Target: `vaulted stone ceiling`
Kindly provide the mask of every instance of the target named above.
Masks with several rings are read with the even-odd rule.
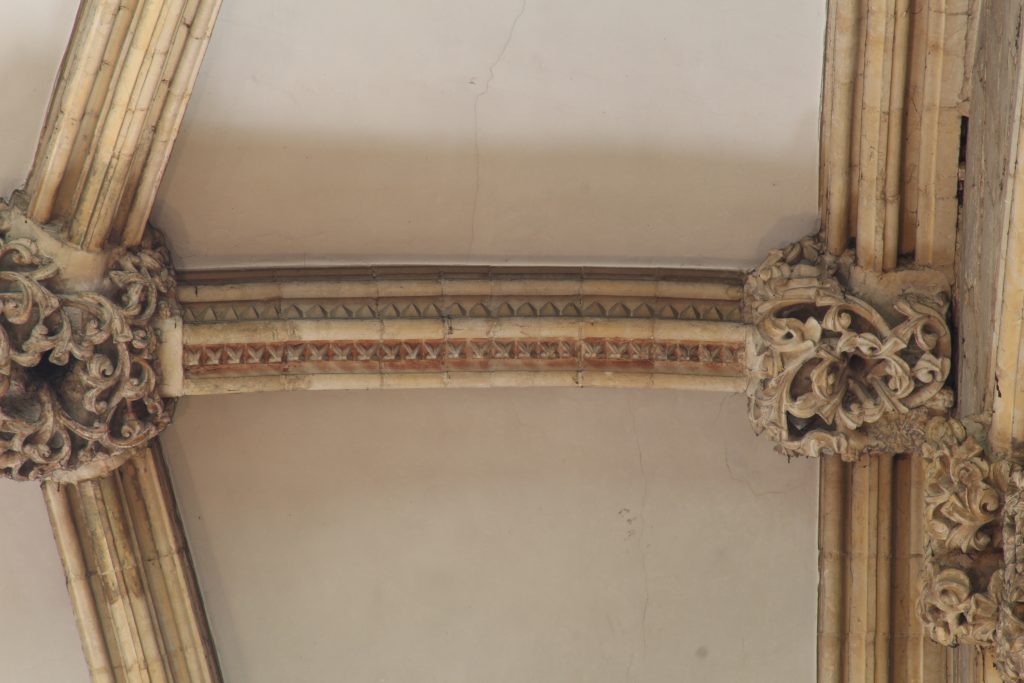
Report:
[[[59,65],[73,26],[78,3],[71,0],[33,0],[29,2],[5,3],[0,28],[0,93],[0,121],[4,127],[0,138],[0,197],[6,198],[25,181],[30,169]]]
[[[771,248],[813,231],[816,225],[818,120],[824,7],[815,0],[775,2],[524,2],[519,0],[345,3],[317,0],[287,5],[269,0],[225,3],[152,218],[167,233],[179,268],[338,263],[521,263],[752,266]],[[717,486],[756,508],[766,528],[781,529],[787,542],[775,568],[787,585],[773,589],[804,636],[799,653],[773,648],[780,668],[810,672],[814,595],[804,590],[813,571],[813,472],[808,461],[792,467],[744,444],[730,462],[708,458]],[[9,196],[27,174],[53,82],[78,4],[75,0],[19,0],[0,28],[5,136],[0,137],[0,196]],[[50,537],[36,533],[30,538],[8,535],[1,545],[13,571],[26,571],[54,607],[12,624],[0,620],[7,660],[25,659],[25,642],[47,643],[47,658],[26,665],[23,680],[84,680],[79,644],[75,641]],[[679,435],[724,410],[688,396],[705,411],[683,424],[676,395],[652,393],[636,415],[598,421],[623,439],[609,442],[609,459],[629,468],[624,479],[614,479],[631,506],[660,504],[656,489],[648,502],[644,471],[633,472],[633,445],[655,443],[676,468]],[[0,495],[6,516],[46,530],[42,503]],[[752,489],[744,461],[794,480],[784,491]],[[630,620],[639,612],[642,573],[628,565],[622,610]],[[566,412],[581,420],[578,429],[535,422],[574,445],[592,417],[565,398]],[[626,645],[614,660],[634,669],[633,640],[647,648],[645,624],[628,622]],[[203,492],[189,491],[179,449],[175,475],[189,501],[189,524],[197,524]],[[723,666],[703,641],[679,660],[690,666]],[[747,613],[751,599],[734,604],[738,617],[717,624],[732,638],[741,621],[765,632]],[[667,591],[689,570],[689,549],[665,570]],[[661,526],[674,553],[690,519],[671,513],[679,527]],[[765,658],[745,655],[730,660],[742,679],[743,666],[765,672]],[[644,556],[645,542],[626,532],[628,564]],[[185,412],[169,443],[171,451],[193,432]],[[437,401],[442,419],[462,419],[456,398]],[[230,646],[230,611],[214,615],[219,637]],[[223,666],[231,672],[248,663],[227,648]],[[683,619],[694,614],[667,601],[664,614]],[[199,581],[216,586],[217,574],[205,563]],[[205,552],[203,532],[190,527],[197,552]],[[329,441],[351,442],[356,423]],[[665,661],[677,653],[674,638],[665,637]],[[728,449],[724,442],[699,447],[705,455]],[[506,421],[510,445],[523,424]],[[763,623],[776,623],[769,604],[762,604]],[[693,506],[670,490],[663,500]],[[578,448],[581,462],[591,466],[593,453]],[[267,410],[277,421],[288,418],[286,410]],[[609,414],[616,404],[592,399]],[[410,397],[409,416],[421,415]]]

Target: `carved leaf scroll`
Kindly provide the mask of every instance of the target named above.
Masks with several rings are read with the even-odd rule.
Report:
[[[970,644],[990,649],[1004,682],[1024,682],[1024,468],[1019,458],[991,452],[985,445],[983,420],[971,419],[933,418],[929,423],[920,451],[926,465],[926,531],[925,564],[917,607],[929,637],[944,645]]]
[[[1008,459],[991,457],[985,450],[982,425],[974,421],[962,422],[954,419],[938,417],[928,423],[919,453],[925,462],[925,518],[927,537],[924,572],[918,610],[927,631],[933,640],[949,647],[961,643],[983,646],[992,646],[996,636],[999,607],[1004,584],[1004,573],[1000,566],[1003,500],[1010,483],[1012,465]]]
[[[1003,512],[1003,570],[1004,578],[1001,588],[997,630],[995,640],[996,665],[1005,681],[1024,681],[1024,473],[1019,464],[1015,464],[1010,475],[1011,492],[1006,496]]]
[[[926,464],[926,485],[925,496],[927,532],[945,553],[959,549],[963,553],[986,550],[993,546],[993,536],[1002,505],[1002,495],[1009,487],[1010,463],[1006,458],[991,462],[981,444],[967,433],[966,427],[958,420],[934,419],[929,425],[926,439],[921,448]]]
[[[816,456],[833,453],[852,460],[859,454],[891,446],[877,443],[879,434],[911,428],[903,425],[913,410],[928,411],[947,398],[942,392],[950,367],[951,340],[946,321],[946,300],[940,295],[917,292],[900,292],[886,313],[848,292],[843,283],[852,267],[849,259],[827,256],[815,238],[807,238],[782,250],[776,250],[749,276],[746,289],[754,330],[748,354],[750,418],[757,433],[766,433],[786,455]],[[887,421],[895,421],[896,429],[868,429]]]
[[[111,255],[103,292],[61,292],[59,267],[30,239],[0,234],[0,476],[16,479],[51,479],[67,481],[103,474],[116,466],[165,427],[170,420],[170,405],[158,395],[155,321],[170,314],[174,293],[174,277],[167,250],[155,242],[134,251],[118,250]]]

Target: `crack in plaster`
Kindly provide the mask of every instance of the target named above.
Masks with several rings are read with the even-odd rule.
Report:
[[[729,457],[731,450],[728,438],[728,431],[723,431],[722,448],[723,458],[729,477],[735,482],[743,484],[751,493],[755,497],[761,497],[767,495],[779,495],[788,493],[799,487],[794,487],[781,490],[770,490],[760,491],[756,489],[747,477],[737,474],[733,467]],[[721,416],[726,401],[734,397],[731,395],[726,395],[720,403],[718,411],[713,422],[717,424]]]
[[[643,577],[644,596],[641,614],[641,637],[642,653],[646,658],[647,646],[647,618],[650,598],[649,583],[649,575],[647,563],[646,526],[646,510],[649,484],[646,472],[643,453],[638,432],[635,412],[631,401],[627,401],[628,410],[631,418],[633,435],[641,478],[643,484],[640,509],[640,530],[639,535],[640,555]],[[627,672],[627,682],[632,669],[633,659],[631,655],[630,663]]]
[[[495,75],[494,70],[504,58],[510,45],[519,22],[526,10],[526,0],[522,0],[520,9],[510,25],[506,38],[497,57],[490,65],[488,69],[488,76],[482,89],[476,94],[473,107],[474,129],[474,150],[475,168],[474,189],[470,233],[470,238],[467,250],[467,255],[472,255],[476,234],[480,187],[480,141],[479,118],[479,102],[489,91]]]

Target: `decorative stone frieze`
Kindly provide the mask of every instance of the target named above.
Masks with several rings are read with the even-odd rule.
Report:
[[[304,367],[311,372],[323,369],[357,371],[365,365],[375,371],[380,367],[402,370],[429,370],[439,368],[474,367],[480,363],[527,362],[575,368],[582,363],[591,362],[618,365],[661,363],[684,371],[692,365],[709,370],[742,372],[742,344],[610,338],[576,339],[564,338],[485,338],[456,340],[406,339],[398,340],[328,340],[234,344],[189,345],[184,348],[184,362],[187,377],[195,377],[249,368],[266,372],[285,365],[294,371]]]
[[[74,481],[106,474],[159,433],[169,422],[171,405],[159,396],[156,323],[169,316],[174,306],[175,279],[167,251],[153,235],[140,248],[113,250],[99,258],[105,268],[95,291],[72,290],[66,277],[69,259],[44,252],[45,238],[32,239],[17,228],[25,222],[10,209],[6,209],[0,227],[0,476],[15,479]]]
[[[949,392],[943,390],[950,371],[951,338],[946,321],[947,297],[930,272],[918,270],[905,274],[872,275],[857,268],[850,254],[838,257],[827,254],[817,238],[807,238],[784,249],[775,251],[747,278],[746,297],[753,326],[747,355],[749,410],[754,429],[776,442],[780,451],[788,456],[836,454],[849,461],[873,452],[904,452],[919,441],[928,416],[945,412],[951,404]]]
[[[650,298],[592,297],[585,301],[578,297],[505,297],[479,296],[474,297],[419,300],[414,297],[383,301],[372,299],[318,299],[254,302],[189,302],[182,305],[183,321],[187,324],[247,321],[304,320],[341,320],[461,318],[557,318],[570,319],[582,317],[624,319],[645,319],[726,322],[741,322],[740,301],[658,300]]]
[[[181,395],[248,391],[404,387],[531,386],[619,386],[741,391],[745,384],[745,355],[748,324],[743,323],[743,274],[735,272],[676,269],[484,268],[337,268],[308,271],[191,272],[179,288],[182,308]]]

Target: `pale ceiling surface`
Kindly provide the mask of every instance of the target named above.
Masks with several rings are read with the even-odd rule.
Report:
[[[23,184],[30,169],[57,71],[73,25],[78,4],[77,0],[20,0],[2,3],[0,19],[0,127],[0,198],[8,198],[12,191]]]
[[[155,210],[154,222],[168,232],[180,266],[229,266],[255,262],[283,264],[428,262],[754,265],[767,250],[815,230],[817,137],[825,5],[818,0],[732,1],[576,0],[549,1],[477,0],[282,3],[264,0],[225,3]]]
[[[0,577],[6,587],[0,607],[0,680],[31,683],[88,681],[88,676],[43,498],[37,485],[5,481],[0,484]],[[0,197],[6,197],[26,180],[57,70],[72,27],[78,3],[72,0],[34,0],[19,2],[16,8],[4,4],[0,27],[0,121]]]
[[[4,588],[0,611],[0,680],[15,683],[85,683],[89,678],[66,588],[64,574],[52,534],[43,497],[37,484],[2,480],[0,485],[0,575]]]
[[[650,390],[600,389],[445,390],[287,393],[190,398],[182,403],[163,442],[226,680],[253,683],[348,681],[383,683],[522,683],[811,682],[815,672],[817,462],[805,458],[789,462],[751,433],[744,413],[745,397]]]

